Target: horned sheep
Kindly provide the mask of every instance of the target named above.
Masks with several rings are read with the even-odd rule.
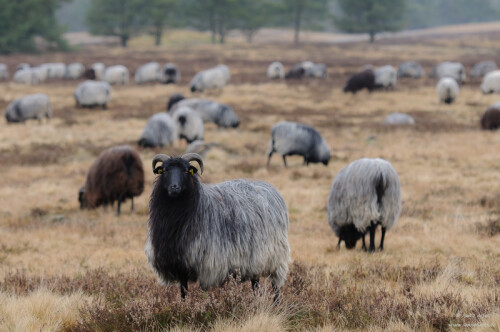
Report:
[[[276,61],[272,63],[271,63],[268,68],[267,71],[267,77],[271,79],[280,79],[284,78],[285,74],[285,70],[283,64],[280,62]]]
[[[190,88],[192,92],[202,92],[206,90],[210,90],[221,89],[225,86],[230,78],[230,72],[228,67],[224,65],[218,65],[214,67],[197,73],[193,78],[190,83]]]
[[[203,171],[202,158],[196,154],[186,154],[179,158],[159,154],[154,157],[152,162],[153,172],[158,175],[155,181],[150,201],[149,229],[145,248],[145,252],[152,269],[158,276],[161,283],[179,281],[182,299],[186,296],[189,282],[198,282],[203,290],[220,285],[229,275],[239,271],[242,281],[250,280],[254,291],[259,287],[259,277],[270,277],[275,296],[275,302],[279,301],[279,290],[286,280],[290,253],[288,238],[289,217],[286,204],[282,196],[275,187],[266,182],[241,179],[214,184],[201,184],[197,169],[190,162],[198,163],[201,175]]]
[[[150,117],[140,138],[137,145],[144,147],[155,147],[159,146],[172,145],[178,137],[178,132],[177,127],[174,121],[170,115],[166,113],[157,113]]]
[[[115,65],[106,68],[104,74],[103,80],[107,82],[112,85],[124,85],[128,83],[129,81],[129,72],[127,68],[125,66],[121,65]]]
[[[163,68],[160,74],[160,82],[161,82],[165,84],[174,84],[179,83],[181,76],[179,69],[172,63],[167,63]]]
[[[178,130],[178,134],[180,139],[185,139],[188,144],[196,140],[203,140],[204,131],[204,127],[203,120],[198,113],[189,107],[184,106],[177,108],[173,115],[173,119],[177,126]]]
[[[483,80],[480,87],[483,94],[500,93],[500,70],[497,70],[490,72],[484,76]]]
[[[142,84],[151,82],[155,82],[159,79],[160,71],[160,65],[156,62],[150,62],[141,66],[136,70],[135,75],[135,82],[138,84]]]
[[[209,100],[196,98],[191,98],[187,99],[181,99],[175,103],[170,103],[169,100],[170,108],[169,113],[174,114],[178,108],[186,106],[189,107],[198,113],[205,123],[210,122],[215,123],[219,127],[231,127],[235,128],[239,126],[240,122],[239,118],[234,112],[232,108],[228,105]],[[170,100],[174,97],[179,100],[180,95],[173,95]]]
[[[271,140],[270,140],[267,154],[268,156],[267,165],[269,166],[272,155],[275,152],[282,156],[285,167],[287,166],[286,160],[286,156],[295,155],[301,155],[304,159],[304,165],[309,165],[309,163],[322,163],[327,166],[330,159],[330,151],[328,146],[325,141],[317,131],[313,127],[300,123],[283,121],[274,125],[271,130]]]
[[[436,89],[438,95],[439,101],[447,104],[451,104],[455,101],[459,94],[460,89],[458,84],[452,77],[446,77],[439,80]]]
[[[117,200],[117,215],[120,215],[121,203],[128,199],[132,199],[131,208],[132,212],[134,208],[133,198],[142,194],[144,187],[144,172],[142,162],[137,152],[129,146],[124,145],[113,147],[104,151],[94,162],[90,168],[84,185],[79,191],[79,200],[81,209],[94,209],[102,205],[106,206],[109,204],[113,205]]]
[[[382,227],[382,235],[379,249],[383,250],[385,232],[395,226],[401,211],[401,194],[399,177],[391,164],[387,161],[379,158],[375,159],[362,158],[353,162],[341,170],[333,180],[327,204],[328,222],[338,238],[338,248],[343,240],[348,250],[355,247],[358,240],[362,238],[364,248],[366,251],[365,234],[370,233],[370,245],[368,251],[372,253],[375,249],[375,232],[378,225]]]
[[[52,114],[51,103],[50,105],[49,97],[45,94],[31,94],[15,100],[10,103],[7,107],[5,113],[6,120],[10,123],[15,122],[23,122],[29,119],[38,119],[39,123],[44,117],[50,119]]]
[[[107,104],[111,98],[111,86],[107,82],[88,80],[79,84],[74,94],[75,101],[77,106],[90,108],[99,106],[106,110]]]

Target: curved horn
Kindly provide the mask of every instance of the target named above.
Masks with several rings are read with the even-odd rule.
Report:
[[[202,174],[204,169],[203,167],[203,163],[202,158],[199,154],[193,153],[183,154],[182,158],[189,162],[194,161],[196,161],[199,165],[201,174]]]
[[[165,154],[158,154],[153,158],[152,163],[153,173],[155,170],[156,165],[158,162],[162,162],[170,158],[171,157]]]

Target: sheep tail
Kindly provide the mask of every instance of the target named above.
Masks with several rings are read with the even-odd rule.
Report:
[[[375,189],[377,196],[377,203],[380,207],[382,200],[382,199],[388,186],[388,182],[383,180],[385,179],[384,178],[382,173],[380,173],[375,180]]]

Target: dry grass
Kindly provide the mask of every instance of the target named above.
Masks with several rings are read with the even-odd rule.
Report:
[[[395,65],[406,59],[420,60],[428,71],[437,60],[452,59],[463,61],[469,68],[473,62],[491,57],[500,63],[499,35],[487,34],[481,39],[433,38],[411,43],[353,44],[338,46],[308,44],[298,48],[261,45],[252,48],[245,45],[209,46],[205,44],[142,50],[138,45],[126,51],[115,49],[95,49],[69,54],[0,58],[11,66],[22,61],[37,63],[49,60],[124,63],[132,69],[149,60],[178,62],[184,77],[180,86],[153,85],[116,87],[108,111],[75,109],[72,95],[77,82],[50,82],[33,88],[0,82],[0,109],[13,99],[28,93],[43,92],[50,95],[55,115],[51,122],[8,125],[0,119],[0,330],[72,330],[77,331],[150,330],[277,331],[300,330],[328,331],[332,330],[395,331],[469,329],[498,331],[500,327],[500,239],[499,234],[500,198],[499,133],[479,131],[479,116],[488,105],[498,100],[496,95],[482,96],[476,80],[463,87],[457,103],[450,106],[438,104],[432,79],[402,80],[395,91],[346,95],[340,90],[348,75],[366,63]],[[221,144],[208,153],[203,181],[212,183],[241,177],[270,181],[283,193],[290,211],[290,243],[294,263],[283,291],[283,303],[275,308],[270,303],[269,285],[265,284],[261,295],[253,295],[249,285],[229,280],[223,287],[206,292],[191,284],[188,299],[182,302],[177,284],[161,288],[147,266],[143,250],[153,174],[147,171],[145,193],[136,200],[136,212],[129,213],[126,204],[119,219],[112,210],[79,211],[77,193],[93,160],[103,149],[118,144],[135,144],[149,115],[164,110],[167,96],[178,91],[190,96],[187,83],[196,70],[220,62],[228,63],[234,76],[221,95],[204,96],[233,105],[243,122],[239,130],[222,130],[210,125],[206,127],[206,140]],[[385,252],[368,255],[360,250],[336,249],[336,239],[326,222],[326,201],[333,176],[348,163],[361,157],[382,157],[391,161],[401,177],[404,205],[398,225],[387,234]],[[291,157],[288,170],[282,167],[280,158],[275,156],[269,169],[265,166],[269,129],[275,122],[287,119],[315,125],[330,144],[333,157],[328,167],[313,165],[305,169],[300,158]],[[280,83],[267,81],[264,75],[268,63],[278,58],[288,66],[304,58],[327,63],[330,77],[324,82]],[[417,126],[393,129],[380,124],[391,111],[413,114]],[[139,150],[146,168],[158,150]],[[160,151],[172,154],[183,152],[184,142]]]

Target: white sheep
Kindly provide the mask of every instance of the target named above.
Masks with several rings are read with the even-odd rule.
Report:
[[[227,83],[230,77],[230,72],[228,67],[224,65],[219,65],[217,66],[200,72],[196,74],[190,83],[190,87],[192,92],[202,92],[205,90],[209,90],[222,89]]]
[[[407,114],[401,113],[394,112],[396,113],[392,113],[387,116],[384,122],[387,125],[414,125],[415,121],[412,116],[411,116]]]
[[[204,123],[202,118],[197,112],[192,109],[188,107],[178,107],[172,117],[177,126],[179,138],[184,139],[189,143],[190,143],[196,140],[203,140],[204,130]]]
[[[422,67],[417,63],[413,61],[408,61],[401,64],[398,69],[397,74],[398,77],[407,77],[416,79],[420,78],[425,75],[425,73]]]
[[[107,103],[111,100],[111,88],[108,82],[88,80],[79,84],[74,94],[75,101],[77,106],[82,107],[95,107],[100,106],[104,109],[108,108],[107,107]]]
[[[483,94],[500,93],[500,70],[495,70],[486,74],[484,77],[480,87]]]
[[[391,88],[392,89],[396,86],[397,80],[397,73],[394,67],[390,65],[386,65],[376,69],[374,72],[375,76],[375,83],[376,87],[381,87],[387,89]]]
[[[69,79],[76,80],[81,78],[85,70],[85,67],[80,63],[72,63],[67,66],[65,75],[66,79]]]
[[[94,70],[96,80],[102,80],[104,76],[104,74],[106,67],[104,63],[93,63],[90,68]]]
[[[181,76],[179,69],[172,63],[167,63],[163,68],[160,74],[160,82],[164,83],[165,84],[170,84],[170,83],[174,84],[179,83]]]
[[[475,64],[473,68],[471,69],[470,74],[471,77],[484,77],[484,75],[497,69],[497,64],[493,61],[482,61],[480,62]]]
[[[466,73],[463,64],[456,62],[450,62],[446,61],[436,65],[430,74],[430,77],[435,77],[439,79],[447,77],[450,77],[454,79],[459,83],[464,83],[466,80]]]
[[[271,79],[283,79],[285,75],[285,70],[283,64],[280,62],[276,61],[272,63],[268,66],[267,73],[267,77]]]
[[[178,137],[177,127],[174,121],[170,115],[166,113],[162,112],[163,113],[157,113],[150,117],[140,138],[137,145],[144,147],[148,147],[167,146],[171,145],[175,142]]]
[[[447,104],[451,104],[455,101],[459,94],[460,89],[458,83],[453,78],[449,77],[444,77],[446,78],[441,78],[437,85],[436,90],[438,95],[439,101]]]
[[[112,85],[124,85],[128,83],[129,81],[129,72],[127,68],[125,66],[121,65],[116,65],[108,67],[107,67],[104,73],[104,79],[102,79]]]
[[[24,69],[20,69],[16,71],[13,78],[14,82],[19,84],[34,85],[38,84],[39,82],[38,70],[34,68],[26,68]]]
[[[155,62],[150,62],[141,66],[136,70],[135,75],[135,81],[137,84],[141,84],[145,83],[154,82],[158,81],[160,74],[160,67],[159,63]]]
[[[52,112],[50,103],[49,98],[46,94],[31,94],[15,100],[8,105],[5,112],[5,115],[7,122],[23,122],[29,119],[38,119],[39,123],[44,117],[50,119]]]

